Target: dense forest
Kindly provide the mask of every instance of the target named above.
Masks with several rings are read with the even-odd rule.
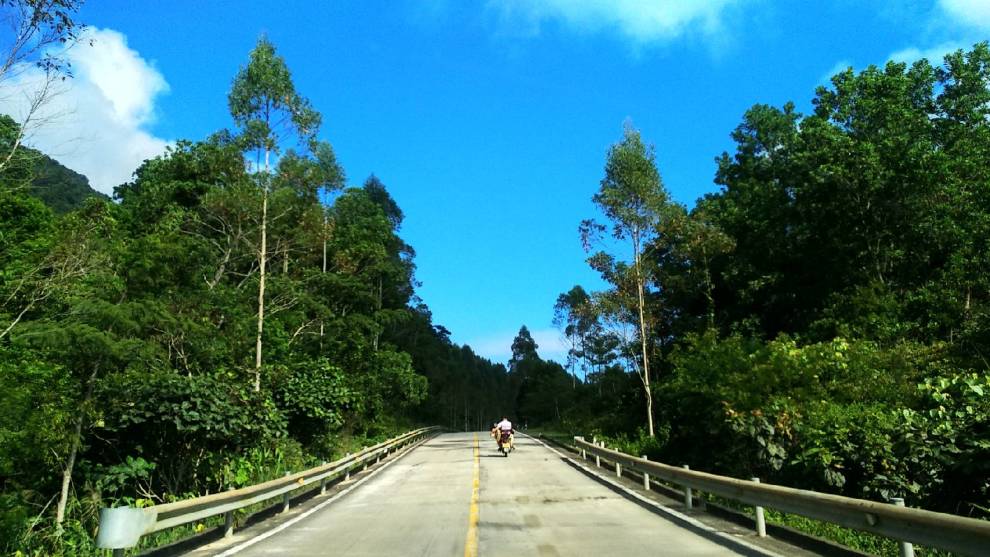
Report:
[[[555,310],[558,325],[571,347],[567,371],[559,367],[545,383],[566,384],[568,373],[583,372],[560,415],[561,430],[604,437],[634,453],[702,470],[872,499],[902,496],[913,506],[977,516],[990,512],[990,193],[990,47],[983,43],[947,55],[940,66],[924,60],[841,72],[814,93],[811,114],[800,114],[793,104],[752,106],[732,134],[736,150],[717,157],[716,190],[688,208],[672,200],[662,183],[654,150],[631,125],[607,153],[604,175],[594,201],[603,220],[587,219],[578,229],[592,267],[609,287],[595,293],[578,286],[560,295]],[[548,396],[538,407],[543,412],[559,400]]]
[[[491,362],[455,343],[416,293],[415,250],[401,238],[404,214],[379,176],[349,184],[318,112],[296,87],[274,44],[262,37],[239,69],[231,68],[228,129],[181,142],[144,164],[108,198],[90,190],[87,179],[23,144],[25,129],[11,117],[0,115],[0,552],[39,555],[90,554],[98,508],[118,504],[145,505],[242,486],[297,470],[422,423],[476,431],[503,413],[529,428],[599,437],[636,454],[701,470],[872,499],[904,495],[909,505],[983,517],[990,513],[990,117],[990,48],[985,42],[933,64],[925,60],[841,72],[814,93],[809,114],[800,114],[794,104],[753,106],[731,134],[735,149],[716,158],[715,190],[688,208],[665,190],[654,149],[631,123],[606,153],[593,216],[579,225],[576,236],[606,288],[597,292],[577,285],[557,297],[552,316],[569,348],[567,362],[546,361],[526,326],[519,330],[507,365]],[[28,10],[26,53],[11,52],[12,64],[37,64],[55,79],[72,79],[66,67],[39,47],[77,38],[76,1],[0,3]]]
[[[289,69],[272,44],[262,38],[232,82],[228,106],[233,127],[197,141],[180,141],[160,157],[145,162],[111,199],[91,193],[85,179],[21,144],[23,129],[4,115],[0,145],[9,156],[0,171],[0,551],[44,555],[89,553],[99,507],[117,504],[142,505],[242,486],[316,464],[420,423],[475,428],[509,406],[505,365],[492,363],[455,344],[416,294],[414,251],[399,235],[404,213],[375,175],[350,188],[330,144],[319,139],[321,116],[294,87]]]

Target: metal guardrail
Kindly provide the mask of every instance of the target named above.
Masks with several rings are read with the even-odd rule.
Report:
[[[901,555],[913,555],[910,542],[967,555],[990,555],[990,522],[987,521],[903,506],[903,500],[889,504],[762,483],[757,478],[749,481],[681,468],[636,457],[587,441],[582,437],[575,437],[574,441],[583,458],[593,455],[599,465],[603,458],[613,463],[619,476],[623,468],[682,486],[685,490],[685,504],[689,509],[693,490],[709,493],[757,507],[759,517],[763,507],[771,507],[780,511],[876,534],[902,542]],[[649,485],[647,476],[643,485]]]
[[[135,547],[143,536],[156,532],[221,514],[225,515],[225,536],[233,534],[233,511],[280,496],[283,496],[283,512],[289,509],[290,492],[319,481],[321,493],[325,492],[326,486],[329,481],[341,476],[348,477],[351,471],[377,461],[405,445],[411,444],[438,432],[439,426],[414,430],[335,461],[277,479],[235,490],[143,508],[125,507],[101,508],[96,544],[98,548],[113,549],[115,555],[123,555],[123,549]]]

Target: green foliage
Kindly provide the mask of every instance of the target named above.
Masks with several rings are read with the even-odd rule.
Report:
[[[239,452],[227,453],[214,453],[209,456],[207,468],[210,479],[217,489],[239,488],[282,477],[287,472],[298,471],[316,464],[312,458],[308,458],[299,443],[291,439],[279,438],[249,447]]]
[[[606,158],[605,175],[593,200],[603,211],[613,224],[612,233],[618,239],[624,239],[631,235],[641,234],[651,229],[655,224],[657,216],[669,199],[662,185],[657,167],[654,147],[645,145],[639,132],[627,124],[622,141],[611,146]]]
[[[357,402],[347,385],[345,373],[339,368],[324,360],[316,363],[309,362],[287,369],[284,375],[273,377],[277,399],[281,401],[280,405],[291,418],[300,418],[316,420],[331,428],[339,427],[343,420],[341,410],[345,410]]]
[[[344,175],[329,144],[316,139],[320,117],[294,89],[286,65],[263,38],[234,82],[229,106],[240,133],[220,132],[201,142],[179,141],[163,155],[142,164],[131,181],[114,189],[118,204],[94,198],[59,216],[22,188],[38,169],[26,164],[0,171],[0,510],[0,553],[22,552],[33,555],[93,555],[92,539],[99,507],[117,504],[147,505],[265,481],[337,457],[429,420],[451,423],[450,415],[465,416],[467,403],[494,411],[505,406],[509,390],[505,370],[454,344],[414,294],[414,250],[397,235],[404,215],[381,181],[374,177],[329,201],[326,194],[343,186]],[[267,262],[262,367],[254,375],[261,260]],[[10,119],[0,118],[0,147],[13,146],[19,131]],[[277,156],[265,166],[246,160],[246,150]],[[61,493],[63,472],[70,481],[70,490]]]
[[[93,197],[107,200],[107,196],[94,190],[86,177],[65,167],[53,159],[40,153],[34,152],[27,155],[36,159],[36,167],[33,172],[33,178],[30,185],[29,192],[41,200],[57,214],[64,214],[82,206],[87,199]]]
[[[736,149],[717,158],[719,191],[706,196],[691,209],[658,202],[641,267],[646,276],[652,352],[660,370],[652,377],[660,424],[657,447],[645,448],[638,442],[638,408],[628,331],[612,326],[633,319],[631,266],[604,252],[589,259],[615,290],[594,295],[593,322],[581,323],[581,307],[562,294],[555,309],[558,323],[586,356],[597,342],[612,359],[604,367],[581,361],[588,378],[574,404],[593,409],[579,427],[633,453],[646,451],[668,462],[741,477],[877,500],[900,495],[912,506],[987,517],[990,378],[985,348],[990,340],[990,195],[990,46],[980,42],[969,51],[950,52],[939,67],[924,61],[844,71],[816,91],[811,115],[797,114],[793,104],[752,106],[732,135]],[[881,551],[888,547],[874,538],[816,524],[802,526],[865,549]],[[646,166],[628,166],[632,177],[614,171],[611,154],[602,191],[618,183],[645,184],[653,179]],[[643,198],[629,208],[602,207],[610,215],[631,222],[651,205]],[[627,135],[615,160],[626,161],[623,154],[647,152]],[[609,189],[599,200],[638,199],[628,189]],[[584,242],[607,229],[585,221],[580,230]]]
[[[157,466],[153,463],[147,461],[143,458],[127,456],[122,463],[104,467],[95,474],[97,478],[95,488],[104,496],[123,504],[140,507],[145,506],[152,501],[148,499],[135,498],[125,495],[114,496],[114,494],[121,494],[137,486],[146,486],[150,484],[152,474]]]
[[[607,447],[632,455],[645,456],[653,460],[658,460],[664,455],[663,448],[666,444],[670,434],[669,428],[663,425],[656,431],[655,436],[650,436],[644,428],[638,428],[633,435],[622,433],[610,435],[596,430],[594,436],[597,440],[605,442]]]
[[[900,487],[915,498],[932,502],[939,507],[962,513],[985,513],[986,502],[990,499],[990,398],[990,374],[961,373],[929,378],[917,386],[922,400],[917,407],[904,409],[897,415],[895,445],[904,454],[903,473],[906,479]]]
[[[309,102],[296,92],[289,70],[283,58],[276,53],[275,47],[267,38],[261,37],[251,53],[248,65],[242,68],[235,78],[228,99],[229,108],[234,121],[244,130],[240,139],[245,149],[257,149],[274,153],[278,152],[285,135],[295,133],[304,141],[313,141],[320,124],[320,115],[310,107]]]

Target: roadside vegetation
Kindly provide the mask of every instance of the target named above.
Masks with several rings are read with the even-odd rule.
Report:
[[[558,297],[553,316],[570,348],[567,362],[545,361],[526,326],[519,329],[508,365],[493,363],[456,344],[415,293],[415,250],[400,237],[404,213],[377,176],[349,183],[327,139],[333,132],[295,84],[276,46],[263,37],[230,76],[229,129],[182,141],[143,165],[109,199],[90,190],[84,179],[22,144],[29,121],[0,115],[0,554],[90,556],[99,507],[121,504],[147,505],[240,487],[313,465],[423,423],[474,431],[506,412],[520,425],[561,434],[596,435],[630,453],[706,471],[875,500],[901,495],[912,506],[985,518],[990,510],[990,60],[987,42],[936,60],[844,71],[814,93],[810,114],[799,114],[793,104],[753,106],[732,133],[736,150],[717,157],[716,191],[689,207],[670,199],[652,145],[631,123],[606,154],[602,182],[593,199],[599,215],[580,224],[576,234],[608,288],[595,292],[578,285]],[[19,64],[37,64],[53,81],[72,77],[50,45],[72,46],[78,37],[75,0],[0,1],[0,14],[25,35],[5,55],[0,87]]]
[[[926,60],[844,71],[814,93],[811,114],[798,114],[793,104],[752,106],[732,134],[737,149],[717,157],[716,190],[688,208],[670,199],[663,186],[653,149],[631,125],[607,154],[602,184],[594,199],[607,220],[582,222],[579,231],[591,265],[610,287],[594,293],[578,286],[560,295],[554,311],[563,336],[570,344],[569,361],[545,378],[535,373],[518,405],[519,415],[550,430],[603,438],[628,453],[711,472],[875,500],[904,496],[909,506],[985,518],[990,504],[990,245],[990,48],[984,42],[933,65]],[[838,538],[869,550],[874,542],[844,534]],[[580,378],[567,393],[568,375]],[[527,396],[546,397],[535,405]],[[534,349],[527,357],[542,362]]]
[[[93,543],[99,507],[123,504],[142,506],[245,486],[328,461],[422,423],[477,427],[480,418],[508,405],[504,365],[492,363],[451,342],[448,331],[433,321],[428,307],[415,295],[415,251],[399,237],[404,215],[381,180],[373,175],[351,187],[322,132],[321,115],[294,86],[290,71],[274,45],[262,37],[240,69],[232,68],[228,111],[233,125],[206,138],[178,141],[168,152],[141,165],[130,182],[117,186],[112,200],[91,191],[84,179],[22,144],[25,123],[0,115],[0,397],[0,555],[96,555]],[[71,44],[79,27],[72,19],[79,2],[0,2],[1,15],[25,26],[28,43],[57,34]],[[46,66],[58,79],[72,76],[40,50],[26,53],[15,62]],[[181,531],[150,540],[169,540]]]

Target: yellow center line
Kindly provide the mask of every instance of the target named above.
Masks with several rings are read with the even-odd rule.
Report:
[[[477,528],[479,517],[479,506],[478,502],[479,498],[480,482],[480,450],[478,436],[476,432],[474,436],[473,455],[472,492],[470,504],[469,521],[464,553],[464,557],[477,557],[478,551],[478,539]]]

